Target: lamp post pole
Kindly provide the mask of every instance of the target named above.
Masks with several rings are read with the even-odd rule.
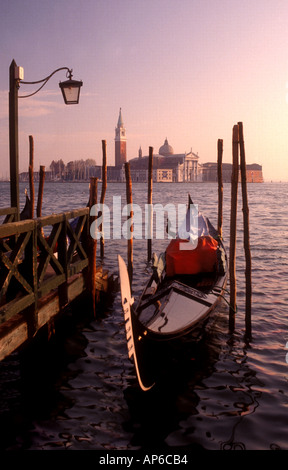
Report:
[[[10,185],[11,207],[16,208],[16,214],[15,219],[17,222],[20,218],[19,191],[19,156],[18,133],[18,98],[26,98],[34,95],[43,88],[51,77],[56,73],[62,70],[66,70],[67,72],[66,76],[70,78],[64,82],[60,82],[59,86],[63,96],[65,104],[79,104],[80,89],[83,84],[81,81],[72,80],[72,70],[67,67],[62,67],[55,70],[48,76],[44,79],[33,82],[23,82],[24,75],[22,67],[18,67],[14,59],[11,63],[9,73],[10,84],[9,91],[9,134],[10,156]],[[22,96],[18,96],[18,90],[20,86],[20,81],[24,84],[42,84],[34,93]]]
[[[10,77],[9,100],[9,135],[10,157],[10,189],[11,207],[16,207],[17,210],[15,218],[17,222],[20,218],[19,195],[19,159],[18,136],[18,82],[15,74],[17,65],[14,59],[10,66]]]

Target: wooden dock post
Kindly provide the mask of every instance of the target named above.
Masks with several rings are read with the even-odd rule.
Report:
[[[102,172],[102,185],[100,201],[101,204],[104,204],[105,197],[107,185],[107,147],[106,140],[102,140],[102,151],[103,155]],[[101,235],[100,242],[100,253],[102,259],[104,256],[104,245],[105,243],[103,235]],[[103,230],[103,222],[102,222],[99,228],[102,233]],[[102,210],[99,214],[99,216],[102,215],[102,221],[104,215]]]
[[[223,180],[222,171],[223,149],[223,141],[222,139],[218,139],[217,150],[217,161],[218,167],[217,165],[218,175],[218,232],[221,239],[222,237],[223,214]]]
[[[130,163],[126,161],[125,166],[126,188],[126,195],[127,205],[130,205],[130,217],[127,218],[130,219],[130,235],[127,234],[127,247],[128,267],[128,271],[131,289],[132,288],[133,270],[133,217],[132,188],[132,184],[130,170]]]
[[[29,138],[29,178],[30,196],[31,210],[30,214],[30,218],[33,219],[34,215],[35,194],[34,185],[34,140],[32,135],[30,135]]]
[[[147,245],[147,249],[148,253],[147,254],[148,262],[151,260],[152,256],[152,239],[153,215],[152,204],[153,182],[153,147],[149,147],[149,154],[148,175],[148,221]]]
[[[247,191],[246,163],[244,140],[243,131],[243,123],[238,121],[239,134],[240,156],[241,182],[242,191],[243,215],[244,243],[245,259],[246,265],[245,269],[246,291],[246,313],[245,317],[246,335],[251,338],[251,314],[252,292],[252,287],[251,272],[252,268],[249,234],[249,211]]]
[[[91,294],[92,300],[93,315],[96,316],[96,266],[97,244],[97,238],[95,235],[94,239],[89,233],[88,238],[88,247],[89,253],[88,257],[89,261],[88,268],[88,277],[89,289]],[[91,227],[91,224],[97,219],[97,215],[91,217],[91,207],[97,204],[97,194],[98,178],[92,176],[90,179],[89,204],[89,227]]]
[[[37,217],[41,217],[42,213],[42,208],[43,196],[45,177],[45,166],[40,165],[40,178],[39,182],[38,195],[37,206],[36,211]]]
[[[230,228],[230,245],[229,258],[230,262],[229,266],[230,284],[230,300],[229,323],[229,328],[231,332],[234,330],[235,324],[236,300],[236,265],[235,261],[236,249],[236,238],[237,216],[238,185],[239,175],[239,157],[238,146],[239,138],[238,125],[234,125],[233,130],[232,151],[233,159],[233,163],[231,181],[231,205]]]

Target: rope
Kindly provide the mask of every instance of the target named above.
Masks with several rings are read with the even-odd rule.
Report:
[[[216,287],[211,290],[211,293],[216,294],[224,300],[232,311],[236,314],[238,310],[237,304],[235,310],[232,306],[225,297],[225,296],[220,293],[219,291],[224,291],[228,294],[230,294],[228,290],[224,288],[218,288]],[[217,290],[217,289],[219,289],[218,293]]]

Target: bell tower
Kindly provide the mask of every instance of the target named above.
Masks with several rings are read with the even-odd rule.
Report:
[[[120,109],[119,116],[117,126],[115,129],[115,167],[121,167],[126,161],[126,129],[125,129],[122,117],[122,112],[120,107]]]

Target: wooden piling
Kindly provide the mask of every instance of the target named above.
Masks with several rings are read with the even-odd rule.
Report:
[[[34,215],[35,194],[34,185],[34,140],[32,135],[30,135],[29,138],[29,177],[30,197],[31,210],[30,213],[30,218],[33,219]]]
[[[241,178],[243,213],[244,244],[245,260],[246,265],[245,268],[246,294],[246,313],[245,317],[246,335],[250,337],[252,329],[251,326],[251,314],[252,292],[252,285],[251,274],[252,268],[249,234],[249,211],[247,189],[246,164],[245,149],[243,131],[243,123],[238,121],[239,135],[240,157]]]
[[[96,266],[97,244],[97,236],[93,237],[88,234],[88,247],[89,253],[88,257],[89,261],[88,270],[88,277],[89,289],[91,294],[92,300],[93,315],[96,316]],[[90,179],[89,204],[89,227],[91,227],[91,224],[96,221],[98,215],[91,215],[91,207],[97,204],[97,194],[98,178],[92,176]]]
[[[40,175],[38,191],[38,195],[37,206],[36,211],[37,217],[41,217],[42,213],[43,191],[44,192],[45,173],[45,166],[40,165]]]
[[[152,204],[153,182],[153,147],[149,147],[149,153],[148,174],[148,223],[147,244],[147,252],[148,250],[147,256],[148,262],[151,260],[152,256],[152,237],[153,217]]]
[[[222,139],[218,139],[217,148],[217,161],[218,183],[218,232],[221,239],[222,237],[223,214],[223,180],[222,171],[223,149],[223,141]]]
[[[235,260],[236,252],[236,239],[237,217],[238,186],[239,174],[239,155],[238,146],[239,138],[238,125],[235,125],[233,128],[232,151],[233,161],[231,181],[231,205],[230,228],[230,246],[229,257],[230,295],[229,327],[230,331],[233,331],[235,326],[236,298],[237,293],[236,284],[236,264]]]
[[[130,216],[127,217],[130,219],[130,234],[127,234],[127,248],[128,266],[128,270],[130,285],[132,288],[133,270],[133,217],[132,188],[132,184],[130,170],[130,163],[126,161],[125,166],[126,188],[126,197],[127,205],[130,205]]]
[[[102,152],[103,156],[102,171],[102,185],[100,201],[101,205],[104,204],[105,197],[107,185],[107,147],[106,140],[102,140]],[[100,253],[102,259],[104,256],[104,245],[105,243],[103,235],[101,235],[100,242]],[[102,233],[103,230],[103,224],[102,222],[99,228]],[[104,217],[103,211],[101,211],[102,219],[103,221],[103,215]]]

